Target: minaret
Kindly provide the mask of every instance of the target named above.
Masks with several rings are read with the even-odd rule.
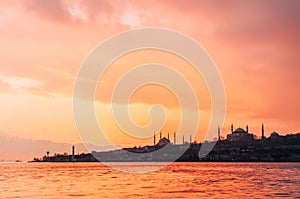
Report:
[[[170,140],[169,137],[169,131],[168,134],[168,140]]]
[[[246,125],[246,132],[248,133],[249,132],[248,129],[248,125]]]
[[[233,133],[233,124],[231,124],[231,133]]]
[[[176,133],[174,131],[174,145],[176,145]]]
[[[265,139],[264,132],[264,124],[262,124],[262,137],[261,138],[262,140]]]
[[[192,144],[192,135],[190,135],[190,144]]]
[[[184,134],[183,137],[182,143],[184,144]]]
[[[154,142],[154,147],[156,143],[156,136],[154,132],[154,138],[153,136]]]
[[[160,132],[160,141],[162,138],[162,132]]]
[[[220,140],[220,127],[218,125],[218,140]]]
[[[74,144],[72,147],[72,160],[74,160],[75,148]]]

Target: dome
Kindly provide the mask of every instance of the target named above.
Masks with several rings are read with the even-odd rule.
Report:
[[[170,143],[170,140],[164,137],[162,139],[161,138],[157,144],[159,146],[164,146]]]
[[[234,134],[247,133],[244,129],[240,128],[236,129],[233,133]]]
[[[271,135],[271,137],[279,137],[279,134],[276,132],[272,132]]]

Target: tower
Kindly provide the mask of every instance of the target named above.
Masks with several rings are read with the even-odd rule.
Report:
[[[248,125],[246,125],[246,132],[248,133],[249,132],[248,129]]]
[[[162,132],[160,132],[160,141],[162,138]]]
[[[176,145],[176,133],[174,131],[174,145]]]
[[[264,124],[262,124],[262,134],[261,138],[262,140],[265,139],[264,132]]]
[[[169,131],[168,134],[168,140],[170,140],[169,137]]]
[[[74,160],[75,148],[74,144],[72,147],[72,160]]]
[[[192,142],[192,135],[190,135],[190,145]]]
[[[184,136],[183,134],[182,144],[184,144]]]
[[[155,132],[153,137],[154,143],[154,147],[156,143],[156,137]]]
[[[231,124],[231,133],[233,133],[233,124]]]
[[[220,140],[220,127],[218,125],[218,140]]]

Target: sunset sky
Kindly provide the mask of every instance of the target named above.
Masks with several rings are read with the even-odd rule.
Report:
[[[56,0],[50,1],[13,1],[0,2],[0,100],[0,150],[0,159],[28,159],[34,154],[38,156],[44,153],[48,144],[55,153],[55,143],[60,143],[58,150],[69,150],[69,144],[77,144],[81,142],[75,127],[72,110],[72,97],[74,81],[82,63],[96,46],[111,36],[121,32],[144,27],[161,27],[176,30],[192,38],[205,48],[217,66],[224,83],[226,94],[226,118],[222,133],[224,137],[229,133],[231,122],[237,128],[249,125],[249,131],[260,137],[261,123],[265,124],[266,137],[273,131],[285,134],[299,132],[300,110],[300,88],[299,84],[300,70],[300,1],[265,1],[115,1],[78,0],[72,1]],[[199,142],[208,126],[210,103],[209,94],[203,81],[187,63],[172,54],[148,50],[127,55],[117,60],[99,83],[96,98],[96,111],[102,127],[114,143],[121,146],[152,144],[152,137],[144,140],[136,140],[122,134],[114,124],[110,114],[109,101],[113,87],[122,74],[134,66],[150,62],[164,63],[179,70],[187,78],[197,91],[196,95],[199,101],[201,118],[199,130],[200,134],[195,138]],[[169,91],[157,86],[147,86],[135,92],[130,102],[130,110],[134,121],[141,126],[150,122],[147,111],[150,105],[159,103],[163,105],[169,117],[163,130],[164,136],[177,130],[180,117],[180,108],[176,99]],[[107,143],[102,143],[105,149]]]

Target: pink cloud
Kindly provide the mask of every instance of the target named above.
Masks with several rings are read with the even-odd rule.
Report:
[[[60,0],[46,1],[32,0],[34,1],[24,1],[22,2],[25,9],[26,10],[35,14],[37,18],[38,17],[44,17],[50,20],[61,21],[69,20],[70,19],[70,15],[67,9],[65,1]]]

